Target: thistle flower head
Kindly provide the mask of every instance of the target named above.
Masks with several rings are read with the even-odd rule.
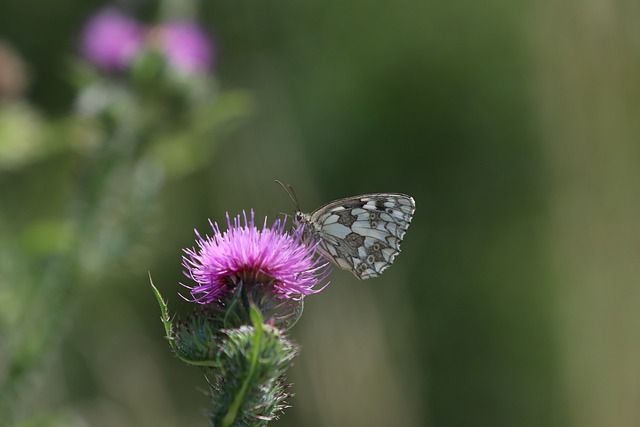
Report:
[[[107,8],[98,13],[89,20],[85,26],[81,41],[82,54],[93,64],[110,71],[121,71],[132,65],[135,60],[144,52],[150,49],[158,51],[166,60],[170,67],[185,75],[190,75],[206,73],[209,69],[213,60],[214,54],[213,44],[201,27],[191,21],[172,21],[161,23],[157,25],[146,25],[123,13],[113,8]]]
[[[114,9],[108,8],[98,13],[87,22],[84,29],[81,43],[82,52],[89,61],[107,70],[121,70],[129,66],[142,49],[144,34],[144,29],[138,22],[126,15]]]
[[[202,237],[196,230],[197,240],[197,248],[184,250],[183,265],[186,269],[184,274],[197,283],[193,286],[182,284],[189,289],[194,301],[203,304],[219,301],[240,283],[246,286],[270,286],[280,298],[297,299],[321,291],[315,287],[325,279],[330,272],[330,265],[316,254],[316,245],[307,246],[303,241],[301,229],[297,229],[290,233],[285,231],[286,220],[277,220],[269,228],[266,217],[262,229],[256,227],[254,221],[254,212],[250,211],[250,218],[243,212],[243,222],[238,214],[232,222],[227,214],[227,231],[221,231],[217,223],[211,223],[214,232],[212,237],[206,236]]]
[[[207,71],[211,65],[213,58],[213,47],[211,41],[198,25],[187,21],[168,22],[160,28],[160,38],[159,43],[162,51],[170,64],[177,70],[185,74],[194,74],[203,73]]]

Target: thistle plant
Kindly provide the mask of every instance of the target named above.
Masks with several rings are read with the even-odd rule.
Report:
[[[184,320],[173,320],[168,311],[167,304],[156,287],[152,285],[160,306],[166,334],[173,352],[185,363],[202,369],[209,385],[208,393],[212,402],[209,414],[211,425],[216,427],[247,426],[264,426],[288,406],[286,400],[290,395],[285,375],[299,349],[287,336],[287,332],[301,317],[304,297],[320,291],[331,269],[329,263],[316,253],[316,245],[305,244],[301,229],[285,230],[286,220],[277,220],[269,227],[266,217],[261,229],[255,226],[255,216],[252,210],[248,218],[246,213],[231,220],[227,214],[227,230],[222,231],[217,223],[211,223],[213,236],[202,236],[197,232],[196,248],[184,249],[183,266],[188,282],[182,284],[190,293],[182,297],[194,304],[194,310]]]

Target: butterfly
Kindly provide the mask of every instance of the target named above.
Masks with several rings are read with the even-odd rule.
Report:
[[[297,227],[302,227],[303,240],[307,242],[318,242],[317,250],[335,265],[351,272],[358,278],[363,280],[381,275],[393,262],[400,250],[400,245],[415,212],[415,202],[412,197],[399,193],[374,193],[348,197],[332,201],[307,214],[301,212],[298,207],[293,220]],[[285,187],[280,183],[298,205],[291,187]]]

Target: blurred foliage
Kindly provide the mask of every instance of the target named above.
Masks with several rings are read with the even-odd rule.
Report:
[[[169,354],[147,277],[149,269],[164,296],[178,292],[181,248],[193,245],[192,230],[249,207],[269,217],[292,210],[286,195],[272,181],[274,177],[293,184],[306,212],[334,198],[367,192],[402,191],[416,198],[417,212],[395,264],[382,278],[362,283],[336,271],[329,288],[306,301],[304,315],[294,331],[302,352],[290,377],[294,384],[292,406],[275,425],[334,426],[637,426],[640,422],[638,410],[640,345],[638,320],[640,263],[640,127],[640,53],[637,5],[629,0],[584,3],[544,0],[526,3],[495,0],[440,2],[399,1],[203,2],[197,17],[215,36],[218,57],[215,73],[218,106],[211,111],[205,104],[191,111],[199,126],[182,126],[169,114],[160,126],[148,130],[138,116],[124,116],[152,136],[148,150],[127,164],[102,164],[119,171],[98,193],[86,187],[87,167],[104,156],[98,149],[104,134],[73,116],[79,77],[73,64],[82,23],[103,4],[93,1],[65,0],[57,3],[4,0],[0,6],[0,36],[22,60],[30,83],[24,95],[0,101],[0,383],[17,370],[29,369],[32,373],[16,392],[23,404],[11,408],[24,425],[159,426],[206,425],[202,379]],[[72,250],[82,255],[73,291],[59,294],[48,278],[33,273],[60,267],[59,255]],[[53,330],[65,331],[44,353],[28,337]],[[148,19],[158,10],[156,1],[120,2]],[[23,363],[8,368],[6,342],[22,342]],[[90,210],[95,219],[80,232],[69,217],[88,218],[75,204]],[[132,109],[145,112],[175,104],[146,104],[124,99]],[[170,305],[184,308],[176,295]],[[110,95],[129,95],[109,87]],[[251,119],[236,121],[250,110]]]

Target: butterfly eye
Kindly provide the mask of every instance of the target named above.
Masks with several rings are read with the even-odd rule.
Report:
[[[303,218],[303,214],[300,212],[296,212],[294,216],[294,221],[297,222],[301,222]]]

